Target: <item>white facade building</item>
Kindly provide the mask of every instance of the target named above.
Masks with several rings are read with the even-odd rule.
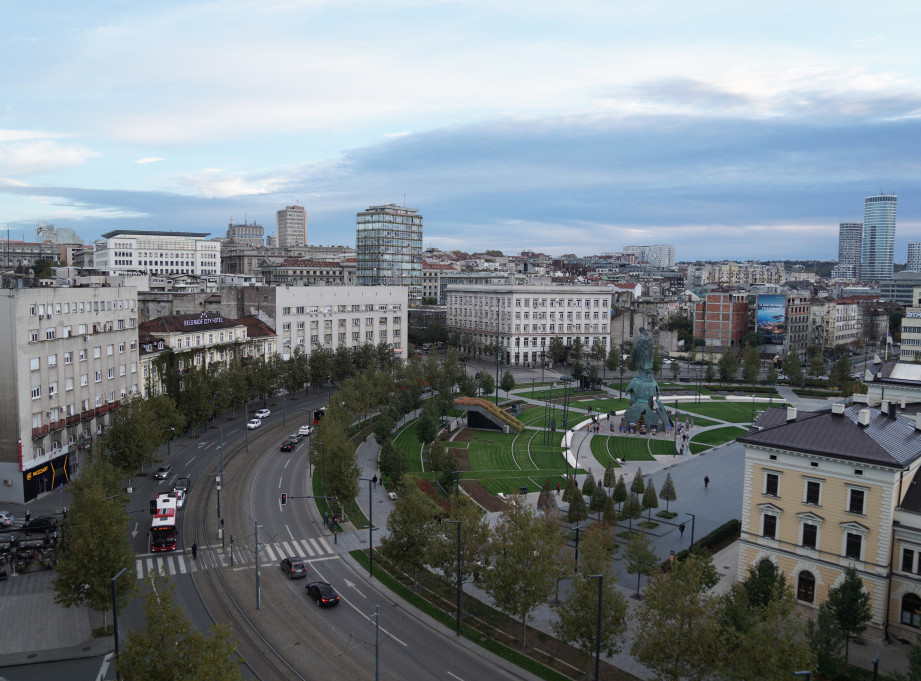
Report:
[[[632,245],[624,247],[623,253],[635,255],[637,262],[649,264],[656,267],[668,268],[675,266],[675,249],[674,245],[668,244],[656,244],[654,245]]]
[[[353,348],[368,344],[386,343],[392,346],[394,354],[404,359],[407,357],[407,328],[408,288],[399,286],[306,286],[302,287],[279,287],[275,289],[275,329],[277,340],[277,352],[287,360],[299,345],[308,357],[317,346],[334,351],[339,347]]]
[[[216,275],[220,273],[221,257],[221,242],[204,240],[208,233],[147,231],[141,230],[115,230],[102,235],[103,239],[95,242],[94,267],[108,274],[118,274],[126,272],[140,272],[150,274],[175,274]]]
[[[307,221],[305,207],[295,205],[276,211],[276,225],[277,247],[284,249],[295,247],[303,247],[307,242]]]
[[[107,412],[118,407],[121,400],[138,391],[137,289],[114,286],[101,288],[72,288],[56,287],[4,290],[0,296],[0,342],[7,350],[0,361],[3,388],[0,397],[0,501],[23,503],[68,481],[78,461],[78,453],[103,432]]]
[[[910,271],[921,271],[921,242],[908,243],[907,252],[907,264],[906,269]]]
[[[565,345],[571,345],[575,338],[579,337],[587,351],[598,339],[608,351],[610,347],[610,317],[612,293],[608,287],[533,286],[473,286],[449,285],[447,289],[447,324],[449,331],[470,335],[472,340],[485,344],[498,342],[503,349],[506,363],[516,365],[543,361],[540,354],[546,350],[551,338],[560,337]]]

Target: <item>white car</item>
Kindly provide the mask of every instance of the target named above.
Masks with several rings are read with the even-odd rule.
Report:
[[[264,419],[270,416],[270,411],[266,409],[260,409],[254,413],[255,418],[260,419]]]
[[[262,420],[258,418],[254,418],[247,421],[246,428],[250,430],[254,430],[262,425]]]
[[[186,494],[185,490],[179,489],[173,491],[176,498],[177,509],[182,509],[184,505]]]
[[[299,428],[299,434],[304,436],[308,436],[312,435],[314,429],[312,425],[304,425]]]

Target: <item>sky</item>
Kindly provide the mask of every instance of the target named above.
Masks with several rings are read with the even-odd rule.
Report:
[[[218,2],[101,0],[31,2],[0,0],[0,224],[15,238],[33,240],[39,220],[75,229],[87,243],[113,228],[196,231],[224,237],[228,222],[256,221],[274,235],[275,210],[295,203],[308,209],[308,243],[355,245],[355,214],[369,206],[392,203],[418,209],[423,216],[425,248],[585,254],[618,251],[626,245],[672,243],[678,259],[837,259],[838,222],[863,220],[863,198],[883,191],[899,195],[895,262],[905,262],[908,242],[921,241],[921,52],[916,46],[921,2],[825,0],[749,4],[737,1],[501,0],[222,0]]]

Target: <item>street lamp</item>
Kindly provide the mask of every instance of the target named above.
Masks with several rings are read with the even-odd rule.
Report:
[[[461,595],[462,591],[461,572],[461,521],[457,520],[446,520],[445,523],[456,524],[457,528],[457,552],[456,556],[457,572],[456,577],[457,581],[456,590],[456,634],[460,636],[461,608]]]
[[[115,576],[111,578],[111,591],[112,597],[113,619],[114,645],[114,654],[116,661],[118,660],[119,650],[118,616],[117,595],[117,580],[126,572],[127,568],[122,568]],[[120,679],[120,676],[116,666],[116,679]]]
[[[686,512],[686,514],[692,517],[691,539],[690,548],[693,548],[694,542],[694,537],[696,521],[696,514]]]
[[[598,579],[598,599],[597,608],[596,631],[595,671],[594,680],[599,681],[600,661],[601,629],[601,622],[603,587],[603,574],[597,574],[595,575],[589,575],[589,579]]]
[[[369,568],[369,578],[373,578],[373,511],[372,490],[373,480],[368,478],[359,478],[360,481],[367,481],[369,486]]]

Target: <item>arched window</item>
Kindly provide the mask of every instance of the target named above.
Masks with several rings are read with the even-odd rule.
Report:
[[[913,593],[908,593],[902,598],[901,617],[901,623],[916,628],[921,628],[921,597]]]
[[[815,587],[815,577],[811,572],[803,570],[799,573],[797,581],[797,599],[804,602],[810,603],[814,603]]]

